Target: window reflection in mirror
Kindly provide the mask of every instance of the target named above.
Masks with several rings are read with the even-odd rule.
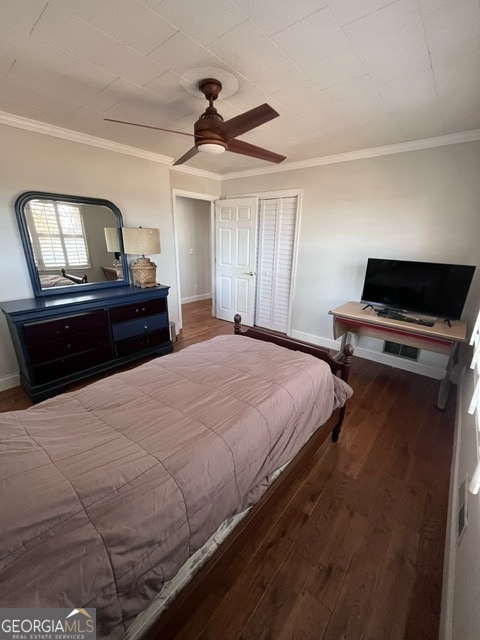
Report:
[[[115,249],[121,248],[121,230],[122,221],[120,211],[109,201],[35,192],[28,192],[20,197],[16,204],[17,218],[19,223],[34,290],[36,295],[50,295],[69,292],[78,285],[88,288],[128,284],[123,277],[122,256],[108,245],[105,230],[118,234],[118,245]]]

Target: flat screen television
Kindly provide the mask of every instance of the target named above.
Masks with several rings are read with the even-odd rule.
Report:
[[[361,300],[366,303],[384,308],[406,312],[410,311],[440,318],[453,320],[460,319],[476,266],[411,261],[370,258],[368,260]]]

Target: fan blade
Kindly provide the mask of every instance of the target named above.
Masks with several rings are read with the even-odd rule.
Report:
[[[108,118],[104,118],[105,121],[130,125],[145,128],[162,131],[177,134],[183,135],[191,137],[194,137],[194,134],[163,128],[125,121],[112,119]]]
[[[227,141],[251,130],[279,116],[279,114],[271,107],[266,103],[234,117],[222,124],[222,129]]]
[[[237,139],[228,140],[228,151],[249,156],[276,163],[279,163],[286,159],[286,156],[281,155],[260,147],[251,144]]]
[[[187,161],[198,153],[198,151],[196,147],[192,147],[191,149],[180,158],[174,162],[172,166],[173,166],[185,163]]]

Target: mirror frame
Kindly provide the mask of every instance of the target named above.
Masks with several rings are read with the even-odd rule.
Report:
[[[15,210],[25,256],[33,290],[35,297],[52,296],[70,296],[74,293],[85,294],[94,289],[110,288],[129,285],[129,275],[127,259],[123,247],[123,240],[121,230],[123,223],[122,215],[118,207],[108,200],[104,199],[37,191],[27,191],[18,196],[15,202]],[[33,199],[43,199],[70,203],[102,206],[111,210],[115,218],[116,226],[119,231],[119,242],[123,274],[127,274],[123,279],[79,284],[73,284],[69,286],[42,288],[38,271],[35,262],[33,250],[30,239],[25,212],[26,205]]]

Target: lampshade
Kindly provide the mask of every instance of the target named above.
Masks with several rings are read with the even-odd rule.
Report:
[[[144,255],[159,254],[161,251],[159,230],[154,228],[124,228],[122,230],[124,246],[124,249],[127,254],[140,255]]]
[[[107,251],[111,253],[120,253],[119,229],[115,227],[116,228],[104,228],[106,243]]]

